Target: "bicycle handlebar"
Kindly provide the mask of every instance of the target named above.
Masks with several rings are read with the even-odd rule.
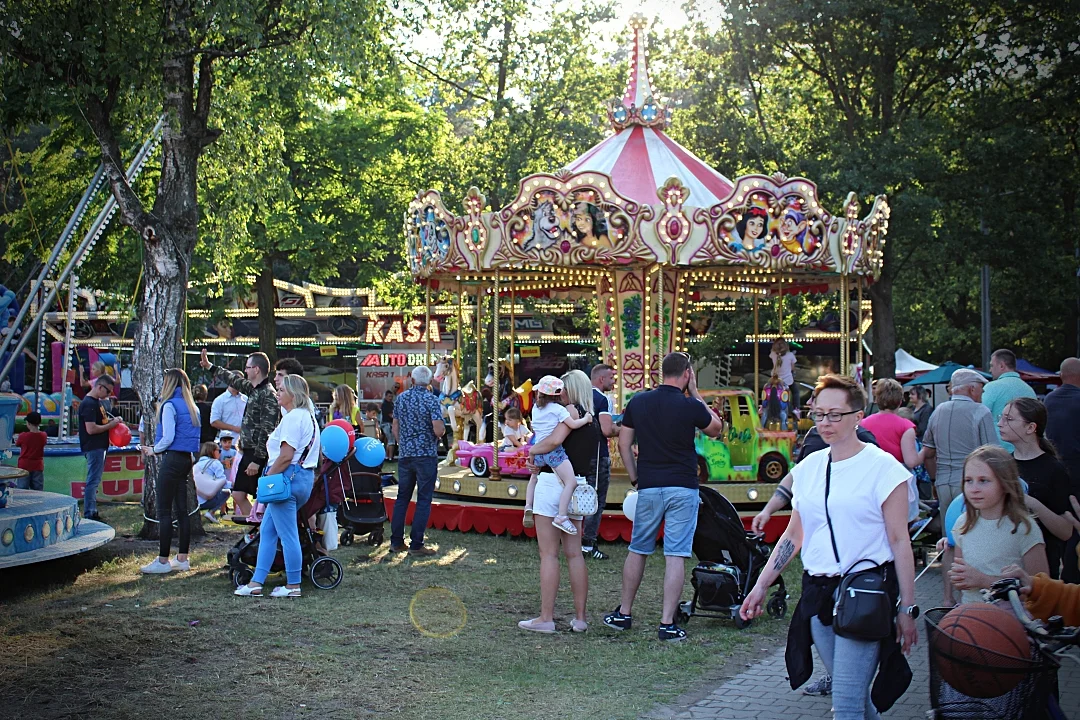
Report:
[[[1055,653],[1071,646],[1080,646],[1080,627],[1065,627],[1060,617],[1053,617],[1048,624],[1036,619],[1029,614],[1019,596],[1020,584],[1019,580],[1012,578],[1004,578],[992,584],[987,594],[992,601],[1008,601],[1014,614],[1030,635],[1050,652]]]

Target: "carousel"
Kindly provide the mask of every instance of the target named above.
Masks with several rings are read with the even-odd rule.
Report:
[[[458,308],[476,307],[473,318],[458,312],[457,351],[437,368],[455,437],[455,452],[441,468],[431,520],[437,528],[519,533],[527,475],[519,451],[500,452],[499,422],[494,423],[494,443],[475,445],[463,441],[466,422],[476,421],[476,388],[514,386],[514,321],[508,334],[499,332],[501,318],[514,313],[520,298],[567,299],[590,304],[596,308],[595,336],[601,360],[616,369],[615,414],[620,413],[634,394],[660,384],[660,362],[669,351],[691,351],[691,306],[743,297],[753,298],[756,342],[759,303],[778,303],[794,294],[834,292],[840,297],[840,367],[847,373],[862,359],[861,322],[850,328],[849,306],[862,307],[863,288],[879,274],[890,210],[884,195],[875,197],[864,215],[854,192],[836,214],[823,207],[813,181],[798,177],[751,175],[728,179],[665,134],[672,113],[650,85],[644,17],[631,19],[632,43],[629,79],[623,98],[608,110],[613,134],[558,172],[532,175],[521,180],[516,197],[507,206],[492,211],[479,189],[470,188],[460,216],[448,210],[437,190],[417,194],[405,216],[406,255],[414,278],[432,297],[449,297]],[[712,448],[698,438],[700,478],[712,484],[749,518],[771,495],[789,467],[796,433],[788,428],[763,429],[757,416],[758,372],[755,366],[755,389],[721,389],[714,397],[728,424],[727,434]],[[601,534],[606,539],[629,538],[629,524],[617,509],[630,486],[612,442],[612,476]],[[461,368],[463,327],[475,328],[476,367]],[[778,535],[787,519],[776,517],[768,535]],[[528,386],[519,395],[527,407]]]

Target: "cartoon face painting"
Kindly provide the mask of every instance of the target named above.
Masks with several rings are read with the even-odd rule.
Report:
[[[764,249],[769,230],[768,225],[768,211],[760,205],[751,205],[736,224],[732,247],[740,251],[755,252]]]
[[[602,210],[594,204],[580,200],[572,206],[571,215],[571,233],[578,242],[587,247],[600,247],[611,248],[612,244],[610,240],[606,219]]]
[[[534,249],[543,249],[551,247],[558,242],[562,234],[561,224],[553,202],[548,199],[539,203],[533,214],[532,233],[522,248],[526,251]]]
[[[807,214],[803,212],[801,203],[795,201],[787,207],[781,219],[779,234],[780,241],[785,250],[793,254],[810,254],[817,248],[817,243],[808,233],[808,221]]]

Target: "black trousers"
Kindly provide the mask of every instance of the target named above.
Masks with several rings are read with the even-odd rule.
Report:
[[[178,554],[188,554],[190,540],[190,528],[188,508],[188,482],[192,472],[192,454],[188,452],[167,450],[161,457],[156,485],[159,528],[159,557],[169,557],[172,538],[172,511],[175,504],[177,512],[178,538]]]

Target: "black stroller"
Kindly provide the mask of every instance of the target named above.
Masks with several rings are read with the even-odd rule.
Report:
[[[756,582],[771,553],[770,546],[752,533],[747,532],[734,506],[714,489],[703,486],[699,490],[701,502],[698,512],[698,522],[693,541],[693,551],[700,563],[692,570],[693,599],[680,604],[677,622],[684,623],[694,616],[732,619],[736,627],[742,629],[751,624],[740,617],[739,611],[743,601]],[[781,618],[787,613],[787,594],[784,579],[780,576],[773,585],[776,589],[767,603],[767,610],[772,617]]]
[[[348,480],[343,480],[347,473],[340,473],[338,477],[343,484],[341,501],[338,506],[338,521],[342,528],[339,538],[340,544],[344,546],[352,545],[356,536],[368,534],[367,543],[372,546],[379,546],[384,540],[384,523],[388,520],[382,488],[384,479],[394,481],[393,475],[380,473],[382,467],[372,467],[361,464],[351,453],[347,458]]]
[[[316,532],[309,529],[303,516],[297,518],[302,558],[302,574],[308,576],[315,585],[321,589],[334,589],[343,579],[343,568],[337,559],[320,553],[316,547]],[[260,537],[259,526],[254,524],[228,552],[227,559],[230,578],[235,588],[249,582],[252,578],[257,559]],[[285,567],[282,549],[279,547],[270,572],[283,572]]]

